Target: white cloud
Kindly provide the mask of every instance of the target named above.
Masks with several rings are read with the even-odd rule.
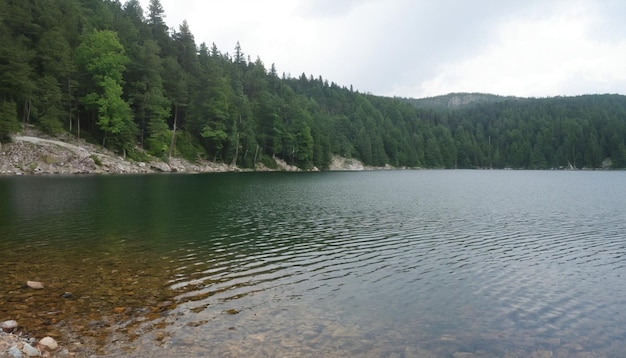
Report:
[[[626,41],[614,43],[597,41],[591,37],[592,29],[601,20],[580,2],[579,6],[559,9],[553,16],[538,18],[515,18],[505,23],[497,30],[500,35],[495,43],[483,53],[473,57],[445,63],[438,70],[436,75],[420,83],[418,87],[397,87],[396,91],[408,93],[416,93],[420,96],[431,96],[453,92],[474,91],[507,95],[543,97],[549,96],[621,91],[626,83]]]
[[[305,73],[347,86],[352,85],[360,91],[392,96],[421,97],[463,91],[492,93],[521,96],[546,96],[612,92],[623,93],[626,86],[626,25],[619,14],[626,12],[626,1],[565,0],[552,1],[534,0],[518,2],[486,0],[444,0],[437,2],[401,0],[161,0],[168,24],[176,28],[186,18],[197,42],[215,43],[220,51],[232,53],[237,40],[253,62],[258,55],[268,68],[274,62],[278,71],[295,76]],[[149,0],[140,0],[147,12]]]

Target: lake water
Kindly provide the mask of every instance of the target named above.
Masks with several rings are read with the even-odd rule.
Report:
[[[1,265],[0,320],[15,319],[35,336],[52,335],[81,354],[105,354],[110,356],[381,357],[618,357],[626,355],[626,172],[518,171],[438,171],[434,170],[318,173],[225,173],[221,174],[64,177],[0,177],[0,239]],[[47,287],[36,291],[23,287],[26,280],[42,280]]]

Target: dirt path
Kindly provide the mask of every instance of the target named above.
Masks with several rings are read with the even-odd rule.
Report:
[[[56,140],[45,139],[43,138],[28,136],[15,136],[14,139],[16,141],[23,141],[38,144],[44,143],[57,145],[79,152],[83,152],[90,153],[87,150],[78,146],[64,142]]]

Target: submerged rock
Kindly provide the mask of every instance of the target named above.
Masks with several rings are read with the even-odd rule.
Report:
[[[61,295],[62,298],[70,299],[75,297],[74,296],[71,292],[66,292]]]
[[[44,288],[44,284],[42,282],[36,281],[27,281],[27,286],[33,289],[42,289]]]

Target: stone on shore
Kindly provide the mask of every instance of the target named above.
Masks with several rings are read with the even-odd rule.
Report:
[[[42,282],[36,281],[27,281],[27,286],[33,289],[42,289],[44,288],[44,284]]]
[[[32,346],[28,343],[25,342],[23,346],[22,351],[28,356],[32,356],[30,357],[37,356],[41,356],[41,352],[37,349]]]
[[[0,327],[4,332],[9,333],[13,332],[18,326],[18,325],[17,321],[13,320],[8,320],[0,323]]]
[[[13,346],[7,350],[8,356],[12,358],[22,358],[23,356],[23,355],[19,348],[15,346]]]
[[[173,170],[172,169],[167,163],[155,161],[150,163],[150,167],[155,170],[161,172],[170,172]]]
[[[39,345],[44,347],[48,350],[52,350],[51,351],[58,349],[58,345],[56,341],[51,337],[47,336],[43,338],[38,342]]]

